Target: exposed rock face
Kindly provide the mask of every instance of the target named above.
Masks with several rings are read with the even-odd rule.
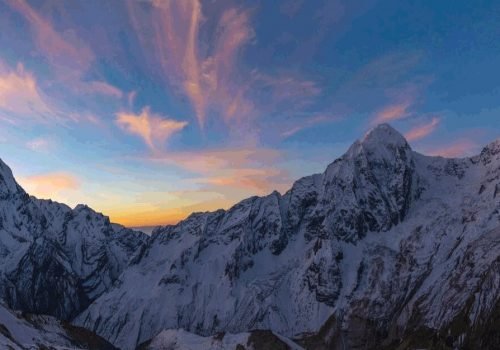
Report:
[[[145,244],[146,236],[110,223],[108,218],[91,210],[87,206],[79,205],[73,210],[63,204],[31,197],[16,183],[9,168],[0,160],[0,298],[12,308],[34,313],[53,315],[63,319],[70,319],[85,308],[96,298],[109,289],[126,266],[130,258],[138,248]]]
[[[317,344],[312,348],[340,348],[344,349],[395,348],[418,331],[435,335],[437,340],[457,345],[478,344],[476,329],[492,330],[491,317],[498,317],[499,292],[500,168],[500,141],[490,144],[477,157],[457,159],[423,156],[411,150],[404,138],[388,125],[380,125],[351,146],[345,155],[335,161],[322,173],[299,179],[285,195],[275,192],[265,197],[252,197],[237,204],[229,210],[194,214],[177,225],[158,228],[112,289],[102,295],[74,321],[78,324],[95,331],[121,348],[131,349],[166,329],[182,328],[206,337],[222,331],[236,333],[256,329],[270,329],[286,336],[304,338],[304,344]]]

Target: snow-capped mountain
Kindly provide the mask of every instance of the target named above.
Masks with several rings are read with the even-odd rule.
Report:
[[[0,349],[17,350],[37,349],[48,350],[54,349],[63,350],[81,350],[85,349],[100,350],[116,350],[116,348],[101,338],[82,328],[76,327],[50,316],[35,315],[12,311],[0,304]]]
[[[268,196],[245,199],[228,210],[194,214],[176,225],[157,228],[145,245],[130,243],[128,253],[140,245],[139,251],[112,287],[105,281],[91,279],[87,301],[100,294],[96,300],[74,320],[75,324],[92,330],[122,349],[131,349],[168,329],[182,329],[206,337],[222,332],[238,333],[258,329],[266,329],[300,341],[305,348],[386,349],[442,346],[490,349],[500,345],[500,291],[500,139],[485,147],[481,154],[470,158],[452,159],[425,156],[412,151],[403,137],[388,125],[380,125],[350,147],[346,154],[329,165],[325,172],[299,179],[285,195],[274,192]],[[23,256],[36,256],[36,249],[28,254],[12,250],[0,256],[9,256],[10,266],[18,266]],[[64,245],[71,266],[81,266],[82,257],[72,247]],[[116,276],[120,270],[104,266],[105,275]],[[19,191],[14,182],[6,182],[7,191]],[[47,202],[36,202],[37,213],[42,211]],[[27,238],[17,231],[20,247]],[[171,330],[167,338],[183,336]],[[71,212],[79,219],[81,207]],[[88,225],[97,225],[94,220],[83,221]],[[8,272],[11,283],[19,282]],[[73,306],[75,298],[66,295]]]
[[[108,290],[124,269],[134,252],[147,241],[146,235],[110,223],[108,218],[83,205],[72,209],[65,205],[48,200],[41,200],[30,196],[16,183],[10,169],[0,160],[0,298],[12,308],[34,313],[51,315],[64,319],[70,319],[87,307],[94,299]]]

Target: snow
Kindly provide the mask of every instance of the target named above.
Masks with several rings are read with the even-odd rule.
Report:
[[[24,319],[19,312],[13,312],[0,304],[0,348],[5,349],[23,350],[28,349],[37,349],[43,346],[47,348],[61,350],[76,350],[83,349],[71,341],[71,336],[63,329],[58,320],[47,316],[31,316],[30,320]]]
[[[214,350],[234,350],[239,345],[243,346],[248,349],[247,345],[249,340],[250,333],[247,332],[235,334],[227,333],[211,337],[203,337],[186,331],[182,329],[174,330],[170,329],[163,331],[153,338],[147,348],[149,350],[177,350],[205,350],[209,349]],[[290,350],[301,350],[301,347],[287,338],[277,334],[273,334],[279,339],[289,346]]]
[[[168,328],[182,328],[206,337],[222,330],[236,333],[257,329],[270,329],[289,337],[318,330],[333,313],[340,318],[344,329],[349,330],[353,316],[384,318],[396,307],[404,309],[398,321],[403,328],[414,307],[425,307],[427,325],[434,326],[450,321],[469,294],[464,292],[462,297],[449,296],[450,303],[457,303],[457,309],[440,304],[438,281],[449,279],[457,257],[486,232],[500,225],[498,214],[499,199],[492,197],[493,179],[498,182],[498,158],[450,160],[438,157],[428,157],[413,152],[402,136],[388,125],[381,125],[353,144],[344,156],[330,165],[324,173],[299,179],[283,197],[276,193],[261,198],[253,197],[238,203],[227,211],[195,214],[179,224],[156,230],[142,258],[126,270],[115,288],[100,298],[76,319],[76,323],[92,329],[126,350]],[[472,207],[475,225],[463,225],[462,218]],[[367,309],[359,310],[354,305],[368,299]],[[472,290],[479,280],[472,278],[466,290]],[[496,292],[484,297],[490,302],[499,298]],[[478,197],[478,189],[483,184],[488,188]],[[370,225],[366,224],[365,212],[370,214]],[[356,226],[359,218],[363,218],[364,226]],[[427,305],[420,300],[433,297]]]
[[[384,123],[368,133],[322,173],[299,179],[284,195],[274,192],[264,197],[250,197],[227,210],[194,214],[178,224],[156,228],[149,239],[109,223],[108,219],[85,206],[79,206],[73,210],[61,204],[31,199],[24,204],[22,194],[0,202],[2,224],[0,228],[0,278],[31,269],[19,265],[25,256],[31,256],[34,243],[57,242],[60,263],[84,282],[86,294],[92,302],[73,322],[92,330],[125,350],[151,339],[161,345],[170,342],[198,348],[212,344],[214,334],[225,331],[228,344],[245,340],[251,330],[268,329],[289,338],[319,330],[332,315],[345,335],[360,326],[356,319],[369,319],[381,327],[396,325],[402,333],[415,313],[422,315],[418,325],[439,329],[450,323],[474,297],[468,314],[471,325],[488,316],[500,297],[498,262],[500,247],[500,139],[491,143],[478,156],[460,159],[424,156],[413,151],[401,135]],[[42,218],[46,218],[48,228],[41,231]],[[25,211],[16,210],[21,203]]]

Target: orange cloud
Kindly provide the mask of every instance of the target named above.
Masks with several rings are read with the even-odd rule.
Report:
[[[288,173],[278,168],[276,164],[282,157],[281,152],[272,149],[256,148],[243,148],[230,150],[207,150],[195,152],[175,152],[160,156],[152,156],[150,160],[176,166],[203,176],[192,179],[192,182],[217,187],[216,192],[224,194],[224,186],[232,189],[226,195],[231,197],[231,191],[238,190],[247,195],[268,193],[273,190],[286,190],[291,183]]]
[[[77,177],[70,173],[64,172],[53,172],[55,173],[50,173],[25,177],[19,178],[19,181],[22,187],[30,194],[42,198],[66,201],[66,198],[63,193],[70,190],[77,190],[80,186],[80,182]]]
[[[450,158],[464,157],[473,155],[478,149],[478,145],[470,140],[463,139],[465,140],[460,140],[450,145],[445,146],[433,149],[426,153],[432,156],[440,156]]]
[[[23,64],[18,64],[15,70],[9,70],[0,61],[0,111],[4,111],[0,115],[1,118],[15,124],[19,118],[36,118],[40,120],[45,120],[50,117],[54,117],[54,113],[45,100],[38,88],[36,80],[33,75],[25,70]]]
[[[117,116],[116,122],[128,132],[139,135],[145,142],[151,150],[158,151],[167,139],[175,133],[183,129],[188,123],[183,121],[178,121],[164,118],[158,115],[151,113],[149,108],[145,107],[139,115],[131,113],[118,113]]]
[[[232,169],[246,167],[250,165],[257,167],[272,164],[280,158],[280,152],[272,149],[256,148],[235,148],[237,149],[217,150],[205,150],[189,152],[176,152],[161,156],[154,156],[150,158],[153,161],[166,163],[179,166],[190,171],[205,174],[209,174],[222,169]]]
[[[393,121],[407,117],[409,114],[408,109],[411,105],[411,101],[403,101],[405,102],[398,103],[384,107],[381,111],[377,112],[373,123],[376,124]]]
[[[416,127],[410,130],[406,133],[405,134],[405,138],[409,141],[413,141],[418,140],[427,136],[433,132],[437,127],[439,125],[440,119],[436,117],[434,117],[429,123],[422,125]]]
[[[227,170],[225,174],[212,177],[203,178],[198,180],[199,183],[204,183],[218,187],[227,187],[251,190],[255,194],[264,195],[274,190],[283,191],[289,188],[290,185],[287,174],[282,170],[274,168],[264,168],[260,169],[252,168],[240,168],[242,169]]]

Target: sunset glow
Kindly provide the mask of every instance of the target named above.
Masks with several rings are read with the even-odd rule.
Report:
[[[377,5],[369,0],[355,3],[325,0],[309,1],[297,0],[283,1],[121,0],[82,2],[7,0],[0,2],[0,158],[11,166],[17,179],[30,194],[75,205],[84,203],[129,227],[175,223],[193,212],[227,208],[247,196],[268,194],[274,190],[285,192],[294,180],[322,170],[345,151],[353,139],[378,123],[388,122],[403,133],[415,150],[426,154],[457,157],[479,153],[481,147],[500,133],[500,89],[493,85],[500,77],[500,34],[495,23],[500,11],[495,1],[477,8],[470,1],[436,4],[405,4],[395,1]],[[467,18],[455,14],[469,13]]]

